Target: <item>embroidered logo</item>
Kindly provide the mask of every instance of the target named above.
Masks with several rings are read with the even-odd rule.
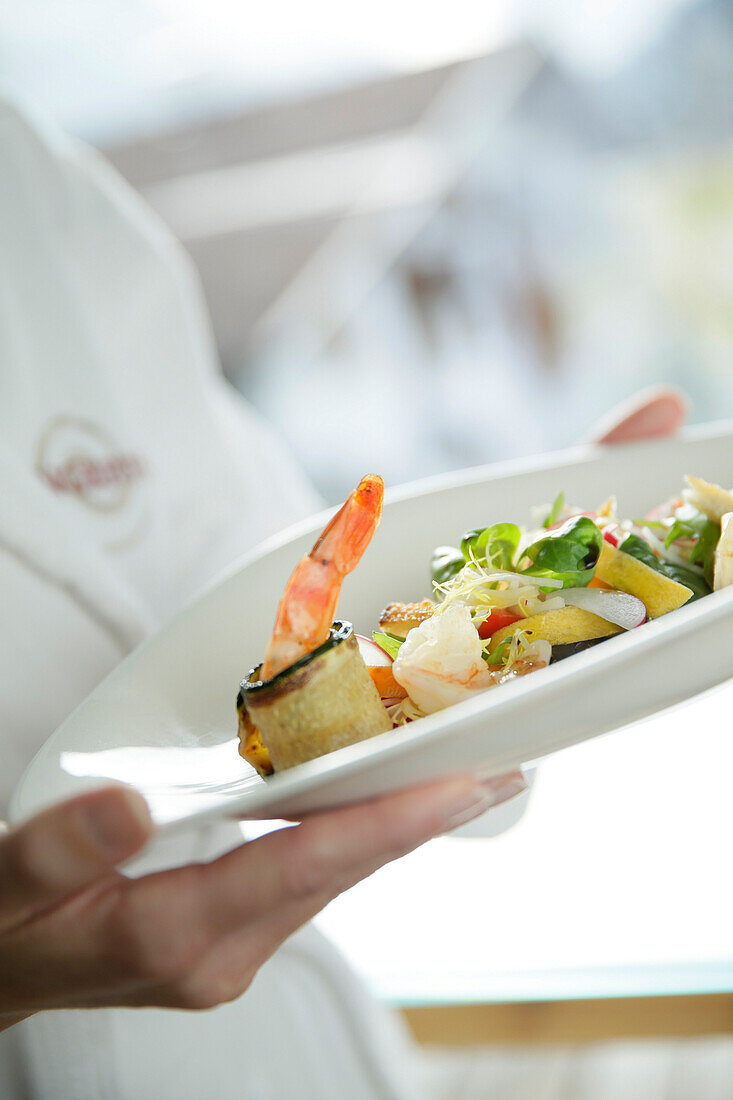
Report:
[[[135,485],[145,474],[145,466],[141,458],[120,448],[105,430],[86,420],[69,416],[60,416],[50,421],[44,430],[36,450],[35,469],[44,482],[56,492],[73,494],[86,505],[95,510],[107,512],[121,508],[127,503]]]

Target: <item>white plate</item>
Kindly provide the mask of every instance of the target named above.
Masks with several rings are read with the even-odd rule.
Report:
[[[291,817],[375,795],[462,769],[496,774],[649,715],[733,677],[733,589],[717,593],[625,635],[401,729],[333,753],[264,782],[237,755],[235,702],[239,681],[261,657],[283,587],[296,561],[310,546],[326,520],[323,515],[257,549],[121,664],[56,731],[29,767],[14,796],[11,815],[21,820],[43,806],[110,778],[131,783],[145,793],[157,824],[166,829],[227,817],[266,818]],[[503,520],[527,522],[532,507],[553,499],[561,488],[569,501],[589,508],[614,492],[623,515],[636,516],[677,491],[686,471],[733,486],[733,424],[691,430],[682,439],[620,447],[587,446],[551,456],[435,478],[389,493],[380,529],[360,565],[344,585],[338,613],[368,635],[382,606],[393,600],[419,600],[429,592],[429,561],[435,545],[457,543],[463,530]]]

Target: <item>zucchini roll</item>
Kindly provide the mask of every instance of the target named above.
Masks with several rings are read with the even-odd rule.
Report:
[[[238,698],[240,753],[263,774],[283,770],[392,729],[392,723],[361,655],[351,623],[333,622],[327,641],[270,679],[260,680],[261,664],[241,683]]]

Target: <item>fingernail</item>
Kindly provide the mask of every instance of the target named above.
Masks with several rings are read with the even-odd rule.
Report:
[[[118,862],[139,849],[152,832],[152,822],[146,802],[136,790],[120,788],[101,792],[87,799],[78,809],[79,825],[87,841],[93,845],[107,861]]]
[[[449,832],[473,820],[491,808],[509,800],[527,789],[527,783],[521,772],[514,772],[506,775],[479,781],[473,789],[466,793],[460,805],[454,806],[446,820],[445,832]]]

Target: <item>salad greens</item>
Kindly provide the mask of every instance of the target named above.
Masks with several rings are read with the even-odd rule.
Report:
[[[547,516],[543,524],[544,529],[552,527],[558,520],[563,509],[565,501],[565,495],[563,491],[560,491],[555,499]]]
[[[562,582],[563,588],[587,586],[593,578],[603,544],[603,531],[588,515],[575,515],[556,527],[565,504],[565,493],[559,492],[543,524],[545,533],[525,549],[520,551],[521,529],[513,523],[499,523],[465,532],[460,547],[440,546],[434,553],[431,565],[432,582],[436,588],[442,587],[470,563],[491,570],[519,573],[538,579],[538,588],[542,577]],[[642,536],[629,533],[619,544],[619,548],[659,573],[688,587],[696,600],[712,591],[715,555],[721,532],[720,526],[699,512],[687,515],[683,513],[665,522],[639,519],[638,523],[665,530],[664,546],[668,548],[681,537],[695,541],[689,552],[690,566],[702,566],[703,574],[660,556]]]
[[[715,523],[702,513],[697,513],[689,518],[683,519],[676,517],[665,539],[665,548],[669,548],[672,543],[681,537],[697,540],[689,556],[690,563],[701,565],[704,571],[705,579],[712,588],[714,569],[714,556],[721,534],[720,524]]]
[[[474,561],[480,565],[490,566],[496,569],[511,571],[513,567],[513,561],[519,545],[521,534],[519,527],[511,523],[499,523],[490,527],[467,532],[463,537],[461,544],[461,552],[466,562]]]
[[[712,589],[706,578],[693,571],[675,563],[659,558],[645,540],[639,536],[629,533],[619,544],[619,549],[640,561],[661,574],[689,588],[693,594],[689,602],[711,593]]]
[[[507,655],[507,649],[511,642],[513,637],[509,636],[498,643],[490,653],[483,652],[482,656],[488,666],[502,666]]]
[[[466,560],[461,551],[449,546],[441,546],[434,551],[431,563],[431,578],[434,586],[444,585],[466,565]]]
[[[559,492],[552,503],[534,512],[534,526],[529,532],[513,523],[498,523],[465,531],[459,546],[439,546],[434,552],[431,564],[435,616],[458,608],[468,612],[481,642],[482,663],[494,671],[509,668],[516,662],[520,676],[533,661],[518,662],[518,655],[527,651],[540,666],[597,644],[621,629],[632,630],[649,618],[657,618],[728,583],[733,585],[733,553],[728,533],[721,547],[721,523],[714,520],[724,506],[733,510],[733,492],[690,477],[695,496],[687,491],[655,507],[648,518],[620,519],[615,498],[610,496],[597,511],[582,511],[567,506],[565,492]],[[394,658],[400,650],[401,638],[375,632],[373,640]],[[460,635],[451,635],[452,618],[446,629],[445,644],[449,649]],[[634,568],[629,556],[653,570],[653,574]],[[443,644],[439,621],[430,642]],[[458,644],[455,668],[467,656]],[[485,676],[482,681],[501,682],[503,675]],[[412,656],[406,653],[402,659],[406,668]],[[448,680],[453,673],[453,665],[444,673]],[[395,624],[394,613],[383,620]]]
[[[470,530],[463,535],[460,551],[450,547],[439,547],[434,553],[431,566],[431,575],[435,587],[444,584],[457,574],[465,565],[473,563],[490,569],[519,572],[535,577],[562,581],[563,587],[586,586],[593,577],[603,541],[602,531],[587,515],[569,518],[562,526],[548,532],[521,553],[521,560],[528,558],[531,564],[523,568],[516,564],[522,532],[517,525],[510,523],[499,523],[486,528]],[[560,494],[553,506],[553,511],[562,507]]]
[[[396,658],[404,639],[391,634],[373,631],[373,641],[393,660]]]
[[[577,516],[569,519],[561,526],[535,542],[523,552],[532,562],[531,566],[521,571],[529,575],[561,580],[564,588],[586,586],[593,577],[603,544],[603,534],[597,525],[588,516]]]
[[[434,586],[444,585],[468,564],[476,563],[481,566],[510,571],[514,568],[512,563],[518,547],[521,536],[520,530],[515,524],[500,523],[486,528],[472,530],[463,535],[460,550],[449,546],[438,547],[434,552],[431,563],[431,577]]]

